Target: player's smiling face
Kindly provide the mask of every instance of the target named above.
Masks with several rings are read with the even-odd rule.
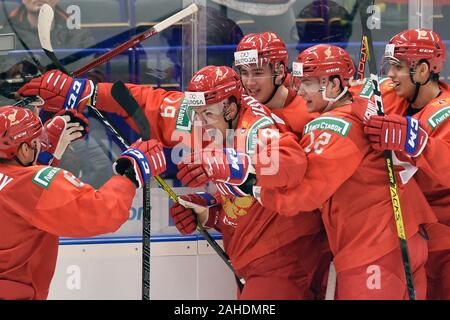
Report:
[[[296,84],[295,85],[297,91],[297,95],[301,96],[305,100],[308,112],[312,113],[313,112],[320,112],[327,106],[328,102],[323,99],[319,78],[305,77],[303,78],[295,79]]]
[[[215,104],[211,104],[194,108],[194,122],[201,123],[202,127],[205,131],[208,137],[215,137],[216,140],[222,140],[218,137],[222,137],[223,143],[226,136],[226,131],[228,128],[228,124],[224,116],[227,99]],[[222,141],[215,141],[218,143],[222,143]]]
[[[397,63],[395,62],[390,63],[389,66],[388,76],[391,78],[393,87],[397,95],[404,98],[408,98],[410,99],[414,97],[415,87],[410,78],[410,71],[407,62],[402,61]]]
[[[247,94],[251,96],[260,102],[263,103],[269,99],[275,87],[273,81],[274,76],[273,74],[272,67],[267,63],[258,65],[254,64],[240,67],[240,75],[242,82]]]

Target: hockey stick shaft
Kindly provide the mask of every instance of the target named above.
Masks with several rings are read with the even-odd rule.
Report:
[[[43,5],[39,17],[42,22],[38,30],[42,48],[58,69],[67,72],[53,53],[53,50],[50,39],[50,29],[53,18],[53,12],[51,8],[43,8],[47,5]],[[166,28],[198,10],[197,5],[191,5],[173,16],[156,25],[151,29],[140,35],[148,34],[145,39],[165,29]],[[200,225],[198,229],[209,244],[227,265],[235,275],[240,289],[242,290],[244,282],[244,280],[238,277],[227,254],[223,250],[204,228]],[[99,110],[90,105],[89,106],[105,125],[118,137],[121,137],[114,128],[104,117]],[[163,179],[158,176],[155,179],[174,201],[177,201],[177,196],[169,186],[165,183]],[[138,107],[137,109],[129,113],[133,118],[138,126],[141,125],[141,131],[147,132],[147,129],[142,130],[142,126],[145,126],[145,122],[141,120],[146,120],[145,115],[136,116],[135,114],[136,110],[142,110]],[[100,60],[103,56],[76,71],[74,74],[78,76],[82,75],[81,71],[86,72],[95,67],[93,63]],[[114,55],[109,56],[109,59],[118,54],[131,47],[122,46],[117,47]],[[128,106],[133,104],[130,99],[125,105]],[[123,140],[123,146],[127,148],[128,146]],[[136,37],[126,42],[131,43]],[[175,20],[170,18],[177,16]],[[153,33],[150,35],[152,29],[154,29]],[[116,50],[120,47],[122,51]],[[138,43],[133,41],[134,45]],[[186,11],[189,7],[190,11]],[[89,64],[90,68],[86,68]],[[144,40],[142,37],[140,41]]]
[[[392,151],[385,149],[384,154],[389,180],[390,192],[397,232],[399,239],[403,265],[405,274],[408,292],[410,300],[416,300],[416,293],[414,288],[413,275],[411,268],[410,257],[408,251],[407,240],[405,228],[403,221],[403,217],[397,184],[394,171]],[[373,86],[375,103],[376,103],[379,115],[384,115],[384,109],[380,87],[375,54],[373,46],[372,34],[367,24],[369,17],[369,6],[374,5],[374,1],[367,1],[367,6],[360,6],[360,14],[363,33],[363,38],[362,42],[366,42],[367,56],[367,60],[369,64],[370,80]]]
[[[117,81],[113,86],[111,92],[114,98],[134,121],[141,131],[149,132],[149,124],[143,110],[140,107],[123,82]],[[216,252],[234,274],[237,280],[238,286],[242,290],[245,281],[238,277],[232,265],[229,257],[219,245],[205,229],[201,224],[197,224],[197,229],[203,236],[208,243]],[[173,201],[178,202],[178,196],[159,175],[154,177],[159,184],[168,194]]]
[[[196,4],[191,4],[191,5],[182,10],[168,18],[157,24],[153,27],[146,31],[132,38],[110,51],[102,55],[96,59],[72,73],[76,77],[84,74],[95,67],[107,61],[125,51],[171,26],[183,19],[193,14],[199,10]]]
[[[143,208],[142,251],[142,300],[150,300],[150,267],[151,249],[150,245],[151,237],[151,201],[150,194],[151,196],[150,181],[147,181],[144,186],[143,195]],[[140,109],[135,99],[131,95],[129,91],[122,82],[115,82],[111,90],[111,94],[114,99],[124,110],[128,112],[127,106],[131,105],[134,109],[132,114],[130,114],[134,119],[139,118],[136,122],[139,129],[142,140],[150,140],[150,126],[143,112],[139,113],[140,117],[135,116]]]

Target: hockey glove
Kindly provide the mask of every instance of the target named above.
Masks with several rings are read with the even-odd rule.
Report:
[[[231,185],[238,186],[244,183],[247,179],[250,172],[251,164],[251,160],[249,156],[242,153],[237,153],[233,148],[227,148],[223,149],[206,149],[199,152],[195,152],[185,158],[178,166],[179,171],[176,176],[185,185],[192,187],[197,187],[205,184],[210,181],[218,183],[225,183]]]
[[[143,141],[140,139],[132,144],[129,149],[123,152],[113,164],[113,170],[115,174],[124,175],[128,177],[136,186],[138,188],[142,188],[152,175],[153,176],[163,173],[166,169],[166,162],[162,144],[158,141],[154,139]]]
[[[43,75],[33,79],[28,83],[21,87],[17,92],[22,96],[38,96],[44,100],[43,110],[51,112],[57,112],[63,109],[75,109],[81,113],[88,102],[90,97],[94,94],[95,84],[90,80],[79,78],[73,78],[58,70],[50,70]]]
[[[64,110],[58,113],[44,124],[45,131],[47,135],[47,141],[42,144],[42,151],[38,157],[38,162],[39,164],[56,166],[70,143],[78,139],[82,138],[85,133],[88,132],[88,119],[82,115],[72,110]]]
[[[426,131],[421,127],[418,119],[411,117],[403,117],[396,115],[377,116],[375,115],[370,117],[364,129],[374,149],[380,151],[384,150],[401,151],[405,152],[408,156],[415,157],[419,156],[425,148],[428,138]]]
[[[217,201],[210,193],[199,192],[198,193],[180,196],[178,199],[179,203],[174,203],[170,209],[171,216],[179,232],[184,235],[193,233],[196,229],[198,221],[206,228],[213,228],[217,225],[220,211],[220,207],[217,202]]]

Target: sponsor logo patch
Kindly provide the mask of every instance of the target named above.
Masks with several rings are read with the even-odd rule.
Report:
[[[54,179],[61,169],[60,168],[50,167],[46,167],[41,169],[36,173],[32,179],[32,182],[46,189],[50,186],[53,179]]]
[[[450,117],[450,106],[448,106],[438,111],[431,115],[427,122],[429,125],[433,130],[441,124]]]
[[[372,97],[373,93],[373,88],[372,83],[368,78],[365,82],[365,83],[358,96],[369,99]],[[379,77],[379,85],[380,85],[385,81],[389,79],[388,77]]]
[[[257,64],[258,60],[258,51],[254,49],[250,50],[240,51],[234,53],[235,66],[245,65],[252,64]]]
[[[304,131],[304,135],[314,130],[326,130],[334,132],[339,134],[345,137],[347,136],[352,124],[349,122],[340,118],[323,116],[325,117],[320,117],[310,122],[306,125]]]
[[[263,128],[273,125],[274,125],[274,121],[269,117],[265,116],[257,121],[250,127],[249,132],[247,136],[246,148],[247,154],[252,155],[255,153],[256,146],[258,141],[258,131]]]
[[[190,132],[192,131],[192,123],[191,119],[193,118],[193,114],[194,110],[187,104],[185,100],[183,100],[178,111],[176,122],[176,128],[177,130]]]

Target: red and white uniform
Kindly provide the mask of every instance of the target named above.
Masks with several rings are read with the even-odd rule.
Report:
[[[185,139],[190,138],[190,134],[192,131],[191,123],[186,105],[181,105],[184,95],[182,92],[172,91],[166,91],[162,89],[155,89],[149,86],[130,84],[126,84],[127,87],[140,106],[144,111],[151,126],[151,133],[152,137],[162,142],[164,146],[170,147],[176,145],[180,135]],[[112,112],[117,114],[124,118],[129,125],[138,132],[139,131],[133,121],[118,103],[112,98],[111,93],[112,83],[99,83],[96,101],[96,108],[103,111]],[[173,136],[175,130],[179,135]],[[185,144],[189,142],[184,139]]]
[[[311,299],[313,296],[309,289],[311,282],[309,269],[314,268],[318,258],[311,241],[322,241],[319,234],[322,227],[320,216],[314,212],[294,217],[285,217],[272,210],[263,207],[252,197],[229,199],[221,196],[222,209],[220,230],[223,234],[225,249],[239,275],[247,279],[242,298],[258,298],[259,291],[269,298]],[[191,133],[187,128],[191,128],[185,110],[180,106],[184,94],[180,92],[171,92],[140,85],[126,85],[145,113],[152,127],[151,134],[167,146],[173,146],[177,144],[172,138],[174,132],[183,134],[188,140]],[[240,110],[234,147],[237,151],[251,154],[255,152],[258,132],[262,129],[277,129],[268,109],[249,96],[243,95]],[[275,183],[280,187],[292,186],[297,180],[296,171],[299,148],[294,134],[285,133],[280,140],[280,169],[275,176],[266,176],[263,181],[268,184]],[[117,113],[126,118],[126,114],[110,95],[111,84],[100,83],[95,107],[105,111]],[[276,282],[286,288],[285,293],[271,290],[263,290],[274,286]],[[292,259],[292,252],[307,252],[307,255],[298,255]],[[312,240],[300,240],[308,237],[315,238]],[[267,292],[273,293],[274,297],[268,297]],[[133,127],[132,120],[128,119]]]
[[[307,110],[306,104],[303,98],[297,95],[297,93],[293,90],[289,89],[288,95],[284,107],[269,110],[284,121],[288,130],[296,134],[300,140],[304,131],[304,127],[311,121],[320,115],[317,113],[309,113]],[[316,238],[312,239],[311,247],[322,252],[321,256],[317,261],[317,266],[309,271],[314,274],[314,278],[315,280],[313,285],[317,300],[325,298],[325,290],[326,288],[324,284],[326,279],[328,268],[332,259],[332,255],[329,248],[328,241],[325,234],[320,238],[320,244]],[[303,257],[309,255],[309,252],[299,252],[298,254]],[[311,213],[320,216],[320,210],[316,210]]]
[[[439,96],[432,100],[419,111],[412,116],[420,120],[421,125],[428,135],[428,142],[422,154],[416,158],[408,158],[397,155],[401,160],[412,163],[414,167],[418,169],[414,177],[436,215],[439,223],[427,225],[426,229],[429,236],[428,246],[429,250],[429,262],[427,266],[429,281],[428,298],[433,299],[437,298],[450,299],[450,164],[448,160],[450,156],[450,91],[447,84],[440,82],[439,86],[442,92]],[[403,116],[407,115],[409,104],[406,100],[396,95],[391,85],[391,80],[384,82],[382,97],[387,114],[397,114]]]
[[[57,236],[78,237],[86,237],[115,231],[127,220],[136,188],[129,178],[115,175],[98,190],[80,182],[70,173],[59,168],[40,166],[25,167],[2,164],[0,168],[0,232],[1,236],[0,247],[0,299],[46,299],[56,263],[59,242]]]
[[[262,206],[254,197],[241,197],[230,199],[225,197],[221,197],[222,208],[220,230],[223,235],[225,248],[238,274],[247,281],[240,299],[309,299],[313,298],[310,288],[312,278],[311,269],[315,268],[318,258],[317,244],[321,242],[323,237],[320,233],[322,226],[320,215],[316,213],[306,213],[292,218],[283,216],[272,210]],[[247,147],[245,151],[239,147],[250,145],[255,133],[254,129],[264,124],[264,128],[277,129],[274,125],[269,124],[270,111],[250,97],[244,95],[242,101],[236,132],[243,134],[237,136],[235,140],[235,147],[238,152],[253,153]],[[283,151],[280,156],[280,171],[270,179],[263,180],[269,185],[276,184],[283,188],[293,185],[297,179],[295,158],[301,158],[298,154],[299,149],[293,134],[288,139],[280,138],[280,147]],[[296,251],[296,255],[291,254]]]
[[[397,232],[394,220],[386,168],[382,153],[373,151],[363,132],[365,117],[372,112],[365,99],[355,98],[353,103],[325,113],[308,124],[305,130],[305,134],[300,143],[307,154],[306,173],[295,188],[280,190],[262,188],[261,199],[263,205],[288,216],[296,216],[299,212],[321,208],[322,216],[332,252],[337,273],[337,299],[369,299],[373,298],[398,299],[407,297],[405,280],[394,286],[398,289],[392,291],[388,285],[378,290],[372,290],[366,285],[368,274],[357,269],[363,267],[364,272],[374,262],[381,263],[389,268],[381,271],[383,275],[399,274],[400,279],[404,279]],[[416,237],[420,224],[436,222],[436,218],[413,179],[406,184],[401,184],[398,179],[400,196],[406,231],[408,239],[415,237],[409,248],[412,266],[415,273],[417,296],[424,299],[426,287],[423,270],[426,259],[426,244]],[[347,278],[347,272],[354,275],[352,279]],[[387,261],[379,261],[391,255]],[[354,290],[345,290],[351,286]]]

